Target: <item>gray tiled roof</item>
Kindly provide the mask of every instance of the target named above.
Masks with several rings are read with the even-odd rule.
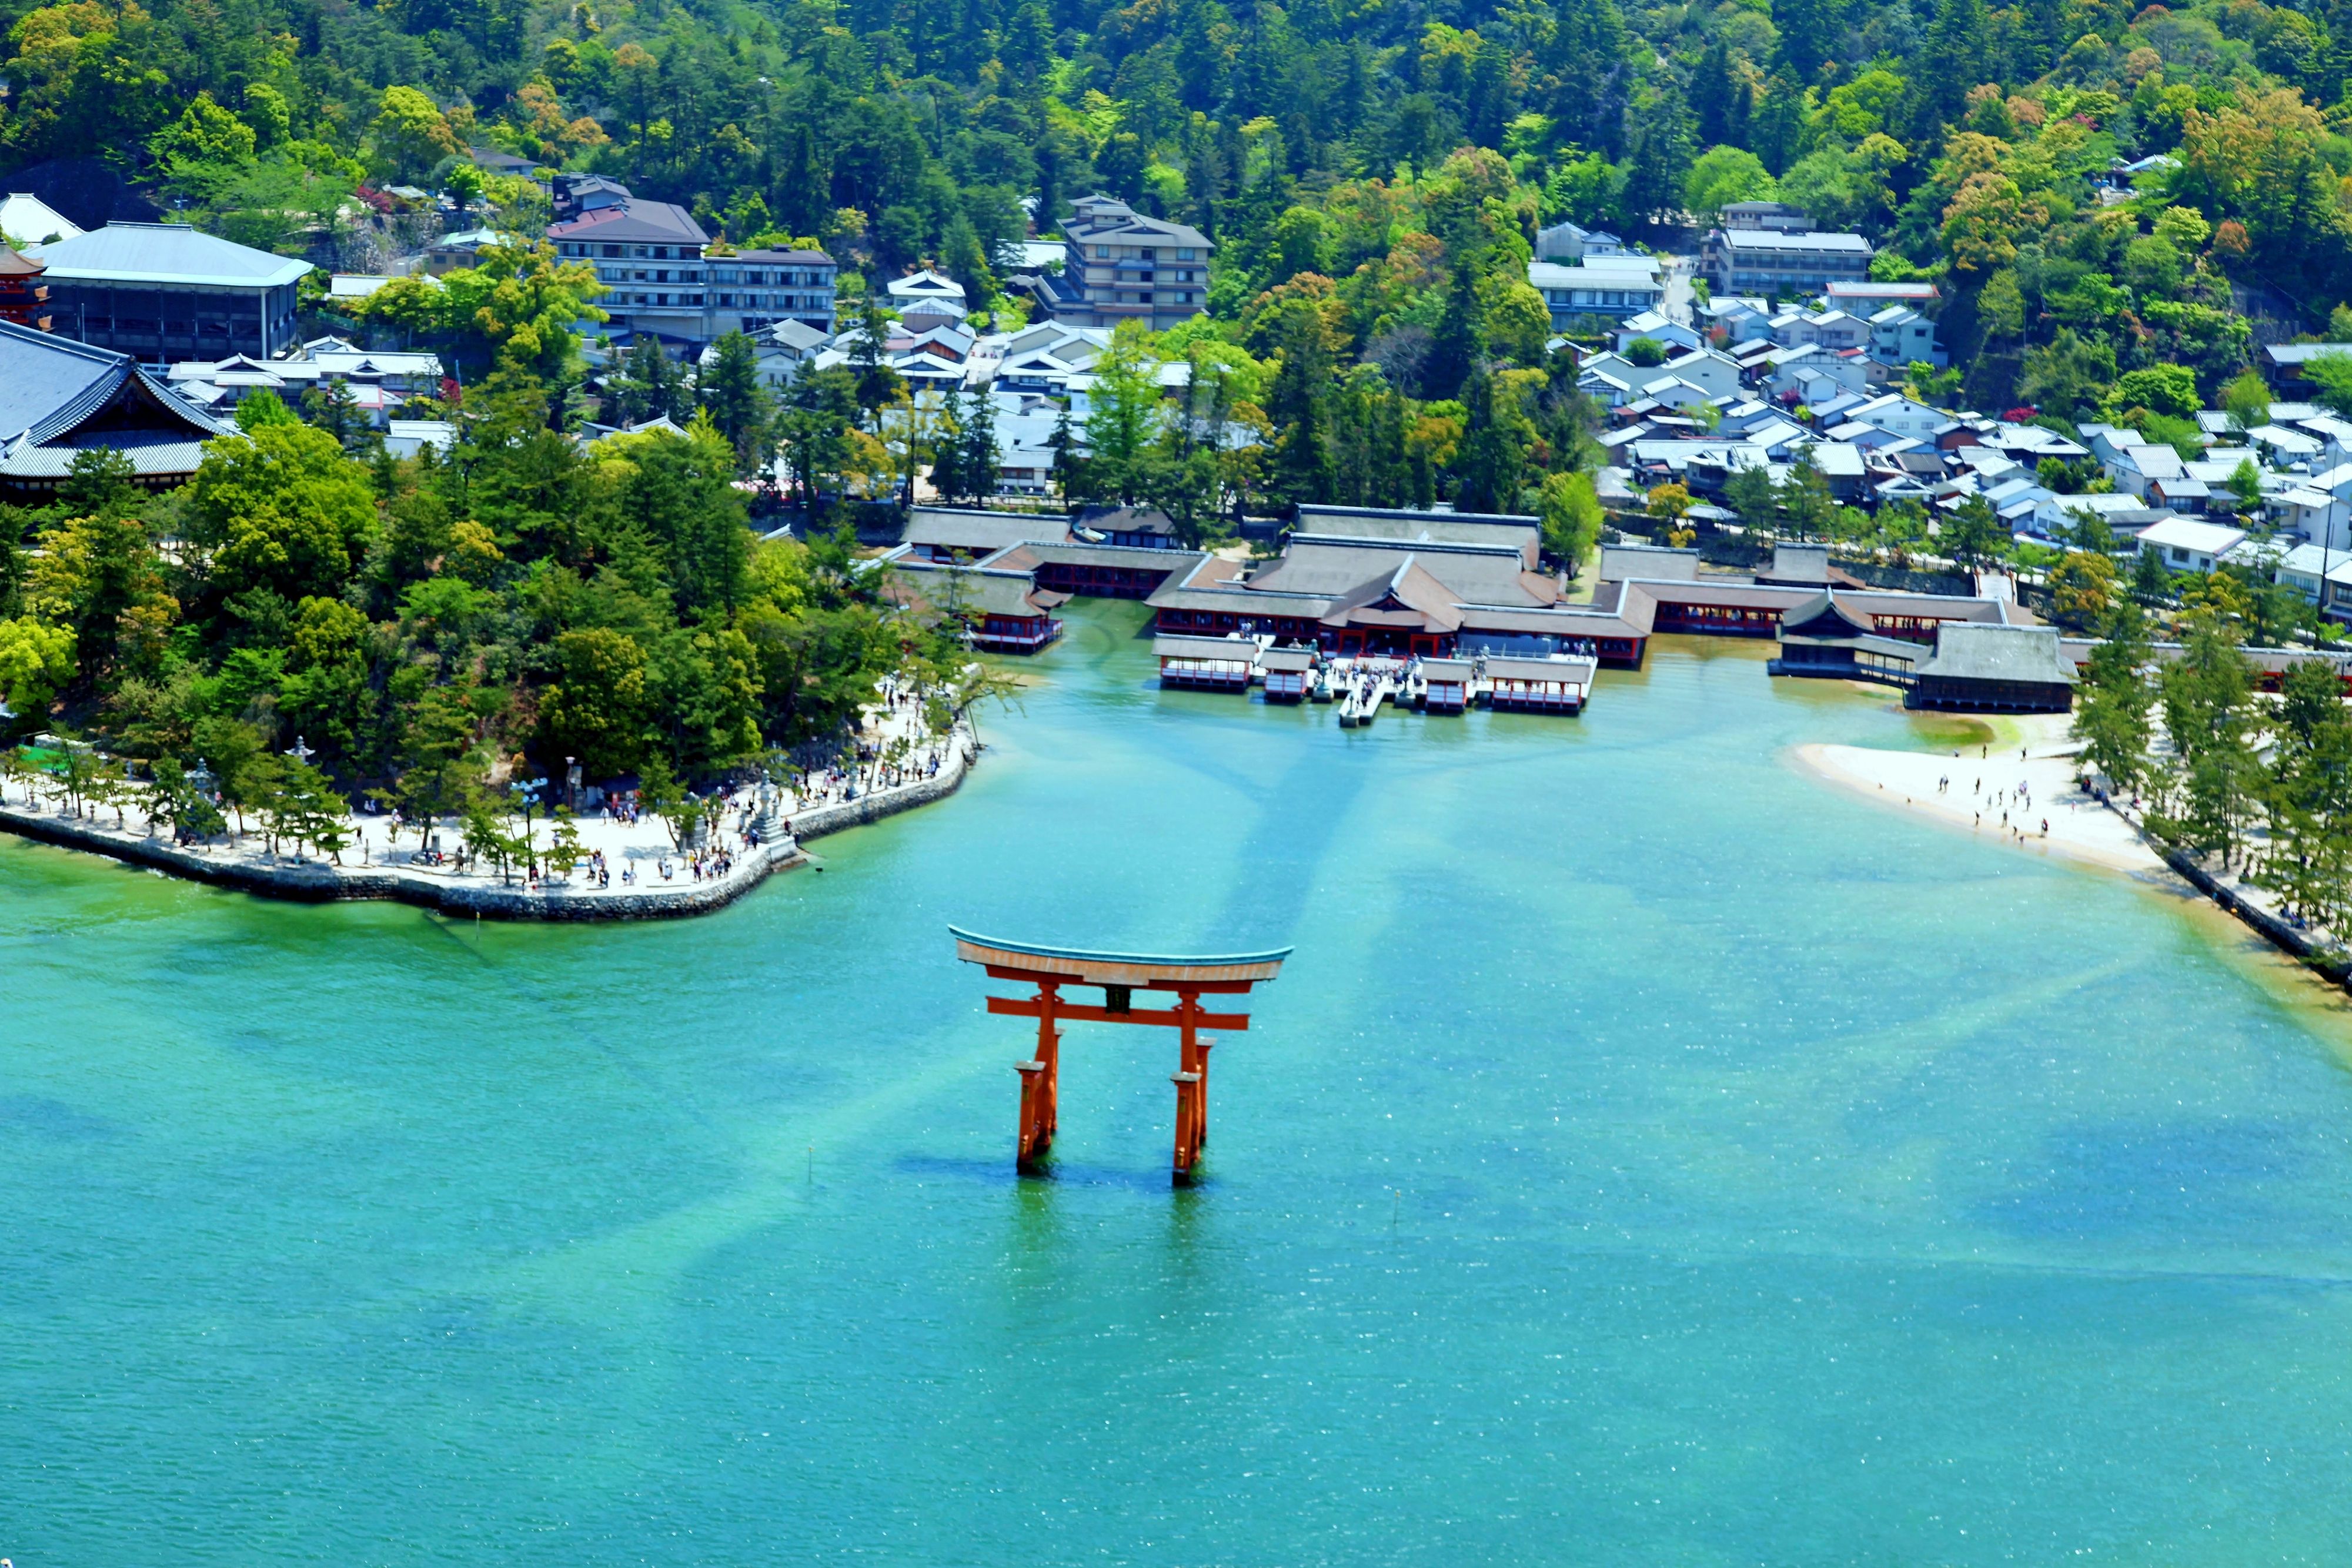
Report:
[[[560,241],[641,242],[705,246],[709,236],[685,208],[670,204],[631,198],[619,204],[593,209],[548,229],[548,238]]]
[[[1920,676],[2048,684],[2072,684],[2075,668],[2062,652],[2056,629],[1948,622],[1938,628],[1935,655],[1917,668]]]
[[[310,262],[273,255],[180,225],[118,222],[42,247],[49,282],[96,281],[195,284],[218,288],[259,290],[291,283],[313,269]]]
[[[1868,256],[1873,252],[1868,241],[1855,234],[1814,232],[1786,234],[1775,230],[1720,230],[1711,240],[1727,249],[1753,252],[1778,252],[1799,256],[1833,252]]]
[[[159,379],[139,371],[128,356],[0,320],[0,441],[22,437],[37,445],[67,436],[110,404],[132,382],[135,395],[153,408],[156,426],[206,436],[226,428],[176,394]]]

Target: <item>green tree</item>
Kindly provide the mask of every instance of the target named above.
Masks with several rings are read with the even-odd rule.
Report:
[[[1700,224],[1718,223],[1722,207],[1736,202],[1773,199],[1779,193],[1778,184],[1757,155],[1742,148],[1717,144],[1693,161],[1684,186],[1684,206]]]
[[[2112,603],[2102,627],[2102,640],[2093,648],[2084,666],[2074,710],[2073,735],[2083,743],[2083,759],[2087,768],[2105,775],[2117,791],[2136,791],[2147,778],[2147,757],[2153,731],[2156,689],[2146,670],[2153,655],[2143,613],[2133,601],[2119,598]]]
[[[2201,406],[2194,371],[2176,364],[2159,364],[2124,372],[2118,379],[2110,400],[2116,411],[2140,406],[2158,414],[2179,419],[2190,418]]]
[[[1724,486],[1724,500],[1738,516],[1743,527],[1751,532],[1765,533],[1775,530],[1779,520],[1780,492],[1769,469],[1759,464],[1737,469]]]
[[[299,423],[299,418],[275,392],[265,387],[252,391],[240,400],[235,411],[236,422],[239,429],[248,433],[272,425],[287,425]]]
[[[383,93],[377,116],[369,129],[369,141],[377,166],[386,174],[397,180],[420,179],[443,160],[461,152],[449,121],[427,94],[413,87],[393,86]]]
[[[1799,539],[1827,538],[1835,506],[1826,480],[1812,457],[1810,446],[1799,446],[1775,494],[1779,510],[1789,535]]]
[[[1546,476],[1538,493],[1544,549],[1565,568],[1571,578],[1578,576],[1599,539],[1604,516],[1591,476],[1581,473],[1556,473]]]
[[[1938,542],[1943,553],[1962,565],[1989,565],[2006,558],[2013,545],[2011,532],[1983,497],[1970,495],[1939,524]]]
[[[592,302],[605,290],[591,263],[560,260],[551,245],[543,242],[532,247],[493,246],[482,247],[473,267],[456,268],[437,279],[423,273],[396,277],[357,305],[355,314],[442,345],[476,375],[494,366],[554,383],[573,372],[578,349],[577,323],[604,323],[607,315]]]
[[[211,442],[186,491],[185,515],[192,541],[202,552],[213,584],[224,596],[266,589],[290,601],[310,596],[339,597],[374,537],[377,511],[367,469],[349,459],[327,433],[292,423],[263,425],[242,435]]]
[[[219,106],[209,91],[199,91],[186,107],[178,121],[152,138],[148,148],[168,175],[181,179],[198,178],[226,172],[254,156],[257,146],[256,131]]]
[[[2229,415],[2232,428],[2242,433],[2269,423],[2271,400],[2268,386],[2257,372],[2248,370],[2240,372],[2221,391],[2221,406]]]
[[[2303,367],[2304,379],[2311,385],[2315,400],[2338,413],[2352,413],[2352,353],[2332,350],[2313,356]]]
[[[756,348],[749,336],[738,329],[720,336],[711,348],[709,359],[697,380],[700,404],[736,454],[740,472],[751,473],[764,462],[767,433],[771,413],[767,392],[759,376]]]

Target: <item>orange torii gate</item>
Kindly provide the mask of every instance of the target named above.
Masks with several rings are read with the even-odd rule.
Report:
[[[989,977],[1036,986],[1034,998],[987,998],[988,1012],[1038,1019],[1036,1056],[1015,1066],[1022,1076],[1017,1164],[1022,1172],[1034,1172],[1057,1126],[1057,1068],[1062,1020],[1171,1026],[1180,1030],[1180,1070],[1171,1076],[1178,1091],[1172,1181],[1189,1186],[1205,1138],[1208,1054],[1213,1040],[1202,1029],[1247,1030],[1246,1013],[1204,1011],[1201,996],[1246,994],[1255,984],[1276,978],[1290,947],[1258,954],[1196,956],[1105,953],[996,940],[950,926],[961,960],[983,965]],[[1136,990],[1170,991],[1178,998],[1174,1009],[1138,1009],[1131,1003]],[[1092,1007],[1062,998],[1063,987],[1101,987],[1103,1005]]]

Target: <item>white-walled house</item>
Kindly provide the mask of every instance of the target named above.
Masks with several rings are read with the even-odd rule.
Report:
[[[2160,480],[2179,480],[2186,476],[2180,455],[2169,445],[2142,444],[2123,447],[2104,462],[2104,471],[2117,488],[2145,500],[2149,497],[2151,483]]]
[[[1900,394],[1885,394],[1844,412],[1845,421],[1864,424],[1894,435],[1927,440],[1952,422],[1948,414]]]
[[[2299,593],[2304,599],[2331,612],[2340,612],[2352,599],[2352,553],[2311,543],[2295,546],[2274,562],[2273,580]]]
[[[2156,523],[2140,534],[2137,543],[2141,554],[2154,553],[2169,570],[2209,573],[2247,539],[2244,529],[2180,517]]]
[[[1636,340],[1646,339],[1658,342],[1671,351],[1686,351],[1705,347],[1705,338],[1692,327],[1673,320],[1651,309],[1627,319],[1612,334],[1615,349],[1622,353]]]
[[[1937,345],[1934,322],[1920,312],[1906,306],[1890,306],[1869,317],[1872,358],[1900,370],[1917,361],[1939,369],[1947,367],[1948,355]]]

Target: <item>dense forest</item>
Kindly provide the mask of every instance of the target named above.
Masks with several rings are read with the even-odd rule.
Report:
[[[1880,276],[1936,278],[1954,373],[1920,391],[1979,407],[2131,419],[2161,437],[2247,369],[2253,314],[2293,330],[2350,335],[2352,9],[2306,12],[2245,0],[2166,5],[1790,0],[1681,5],[1230,5],[1216,0],[940,0],[933,5],[276,0],[8,5],[0,160],[17,168],[97,152],[163,206],[245,242],[316,255],[366,245],[397,217],[393,184],[439,190],[529,235],[546,206],[530,181],[479,171],[467,150],[495,148],[686,204],[730,243],[820,243],[843,262],[849,313],[919,261],[946,267],[1002,325],[1023,318],[1002,287],[1013,243],[1097,189],[1197,225],[1216,241],[1209,316],[1160,338],[1123,337],[1064,476],[1070,496],[1160,500],[1204,538],[1233,513],[1314,498],[1531,509],[1571,561],[1595,529],[1593,417],[1525,272],[1537,228],[1567,218],[1656,246],[1683,245],[1727,201],[1775,196],[1880,245]],[[826,498],[902,486],[919,458],[986,488],[955,410],[919,416],[875,356],[803,380],[772,406],[735,345],[702,377],[636,352],[595,388],[626,410],[696,420],[691,434],[572,444],[590,372],[571,324],[593,316],[594,280],[530,248],[494,249],[431,298],[388,290],[377,322],[444,345],[469,374],[447,462],[388,462],[331,406],[224,441],[185,493],[142,498],[93,465],[58,504],[0,528],[0,680],[22,726],[72,720],[136,755],[183,759],[306,737],[340,783],[433,793],[528,754],[704,776],[838,726],[877,673],[939,653],[831,539],[754,546],[730,479],[777,457],[822,526]],[[1160,409],[1152,362],[1192,362],[1191,419]],[[2112,199],[2113,169],[2159,153]],[[1241,451],[1202,430],[1255,430]]]

